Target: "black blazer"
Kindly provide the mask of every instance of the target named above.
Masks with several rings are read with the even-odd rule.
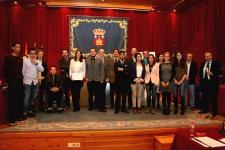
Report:
[[[212,76],[210,77],[210,81],[218,82],[218,78],[221,73],[221,68],[220,63],[214,60],[212,60],[210,71],[212,72]],[[203,62],[201,65],[199,73],[200,75],[200,79],[201,81],[205,80],[203,79],[204,69],[203,71],[206,62]]]
[[[44,69],[44,70],[45,71],[41,72],[41,76],[46,78],[48,74],[48,72],[47,63],[43,61],[42,60],[42,65]]]
[[[130,77],[131,81],[130,79],[131,83],[131,84],[135,84],[137,82],[134,81],[137,77],[136,63],[132,64],[134,65],[131,64],[130,69]],[[142,68],[143,68],[142,72],[141,77],[143,80],[142,85],[144,83],[145,75],[145,65],[143,61],[141,62],[142,64]]]
[[[115,83],[121,84],[126,83],[128,84],[129,82],[129,65],[127,61],[125,60],[124,59],[124,64],[121,63],[121,61],[118,61],[118,62],[114,64],[115,79]],[[123,68],[123,71],[119,71],[118,68]]]
[[[197,69],[197,63],[193,61],[192,61],[190,66],[189,75],[189,79],[188,83],[191,84],[196,84]]]
[[[55,75],[54,82],[53,84],[53,75],[49,74],[46,79],[45,82],[45,87],[48,92],[52,87],[58,87],[61,91],[62,87],[62,81],[59,75]]]

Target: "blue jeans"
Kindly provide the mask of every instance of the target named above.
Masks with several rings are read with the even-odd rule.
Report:
[[[34,106],[36,98],[37,100],[37,96],[38,90],[37,92],[38,86],[38,84],[35,85],[33,84],[30,85],[26,84],[24,86],[24,94],[25,98],[24,103],[24,112],[27,113],[30,111],[34,111]]]
[[[146,84],[147,98],[147,106],[150,107],[155,107],[156,99],[156,86],[152,83],[148,83],[150,84]]]
[[[184,90],[185,94],[185,102],[187,106],[188,96],[188,89],[190,92],[190,107],[195,107],[195,85],[193,84],[187,84],[189,83],[185,84]]]

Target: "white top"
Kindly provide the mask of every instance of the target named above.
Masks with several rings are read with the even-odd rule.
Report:
[[[43,66],[41,65],[40,61],[37,60],[38,65],[37,63],[37,65],[32,63],[30,58],[27,58],[23,59],[23,66],[22,70],[23,78],[23,83],[26,84],[31,85],[33,81],[33,83],[35,86],[38,82],[38,72],[43,72],[44,70]]]
[[[142,65],[137,65],[136,68],[136,74],[138,78],[141,78],[142,77],[142,73],[143,69]]]
[[[209,72],[211,68],[212,61],[208,61],[210,62],[206,61],[203,69],[203,79],[207,79],[205,78],[209,79],[210,81],[210,77],[208,73],[207,77],[205,77],[205,72]],[[207,63],[209,63],[209,67],[207,69]]]
[[[187,76],[189,76],[190,69],[191,63],[191,61],[186,61],[187,67]]]
[[[78,80],[82,80],[81,81],[84,79],[86,72],[85,63],[84,59],[82,62],[78,61],[75,61],[73,58],[70,62],[69,71],[69,76],[72,81]]]
[[[149,69],[149,65],[148,63],[145,67],[146,71],[145,76],[145,83],[147,84],[151,81],[153,84],[158,85],[159,85],[160,80],[159,77],[159,63],[156,63],[152,68],[152,69],[151,73]]]

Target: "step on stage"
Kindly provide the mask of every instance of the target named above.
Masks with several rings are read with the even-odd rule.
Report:
[[[155,150],[155,136],[166,135],[173,135],[178,127],[187,127],[191,122],[195,122],[199,126],[212,126],[221,124],[220,120],[205,119],[205,115],[200,115],[195,111],[187,111],[184,116],[172,114],[168,116],[162,115],[161,110],[156,110],[154,115],[145,113],[144,111],[140,114],[134,114],[131,112],[130,114],[124,113],[114,114],[114,110],[108,109],[106,113],[95,111],[88,111],[87,108],[82,108],[80,112],[74,112],[68,111],[61,113],[53,113],[49,114],[45,113],[38,113],[35,118],[29,118],[24,122],[19,123],[19,125],[11,127],[7,127],[0,129],[0,150],[11,150],[15,149],[20,150],[29,150],[34,149],[43,150],[85,149],[89,150],[96,149],[94,150],[108,149],[120,149],[129,148],[129,150],[139,148],[149,150]]]

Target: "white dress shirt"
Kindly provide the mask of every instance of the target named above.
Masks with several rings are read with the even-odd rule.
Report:
[[[78,61],[75,61],[73,58],[70,62],[69,71],[69,75],[72,81],[80,80],[81,82],[84,78],[86,73],[86,67],[84,59],[82,62]]]
[[[38,82],[38,72],[43,72],[44,70],[43,66],[41,65],[40,61],[37,60],[38,65],[37,63],[37,65],[32,63],[30,58],[27,58],[23,59],[23,70],[22,68],[23,80],[24,84],[26,84],[31,85],[33,81],[33,83],[35,86]]]
[[[187,67],[187,76],[189,77],[190,68],[191,64],[191,61],[186,61]]]
[[[210,62],[206,61],[203,69],[203,79],[207,79],[206,78],[210,80],[210,75],[208,73],[207,77],[205,77],[205,73],[210,71],[211,67],[212,61],[208,61]],[[209,67],[207,69],[207,63],[209,63]]]

